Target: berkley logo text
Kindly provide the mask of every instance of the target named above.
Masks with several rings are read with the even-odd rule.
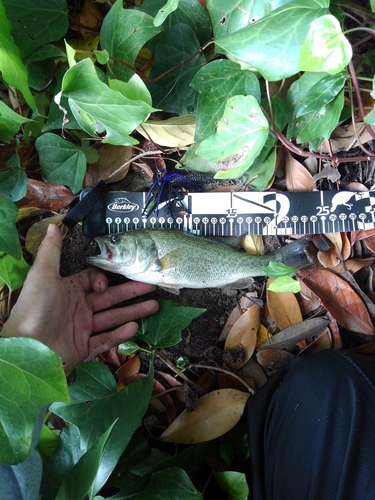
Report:
[[[135,211],[139,209],[139,205],[136,204],[130,201],[125,197],[123,198],[116,198],[114,202],[109,204],[107,208],[112,211],[129,212],[131,212]]]

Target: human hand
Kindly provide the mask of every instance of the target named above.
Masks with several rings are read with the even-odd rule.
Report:
[[[122,302],[155,290],[155,286],[133,281],[108,288],[108,281],[104,273],[96,269],[88,269],[71,277],[61,278],[59,273],[62,239],[60,231],[56,225],[50,224],[46,235],[40,246],[34,263],[28,274],[19,298],[0,334],[6,337],[20,336],[36,338],[56,352],[61,358],[66,374],[70,373],[80,362],[106,351],[122,342],[126,341],[137,332],[138,326],[135,320],[154,313],[159,307],[157,301],[151,300],[114,309],[109,309]]]

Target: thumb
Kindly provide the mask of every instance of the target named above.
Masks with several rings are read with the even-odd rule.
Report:
[[[54,274],[59,276],[60,261],[62,241],[61,232],[56,224],[49,224],[46,234],[40,245],[33,265],[31,270],[41,272],[44,274]]]

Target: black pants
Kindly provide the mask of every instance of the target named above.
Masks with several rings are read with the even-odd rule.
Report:
[[[375,355],[355,353],[357,352],[327,350],[314,355],[294,359],[277,372],[248,403],[247,414],[249,428],[251,496],[255,500],[371,500],[375,500]]]

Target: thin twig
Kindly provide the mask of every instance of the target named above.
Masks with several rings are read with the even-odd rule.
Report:
[[[219,367],[207,365],[195,364],[191,364],[187,367],[190,368],[197,368],[202,369],[202,368],[215,371],[219,371],[220,372],[228,375],[231,376],[237,380],[253,395],[255,394],[255,393],[254,389],[247,384],[242,378],[230,371]]]

